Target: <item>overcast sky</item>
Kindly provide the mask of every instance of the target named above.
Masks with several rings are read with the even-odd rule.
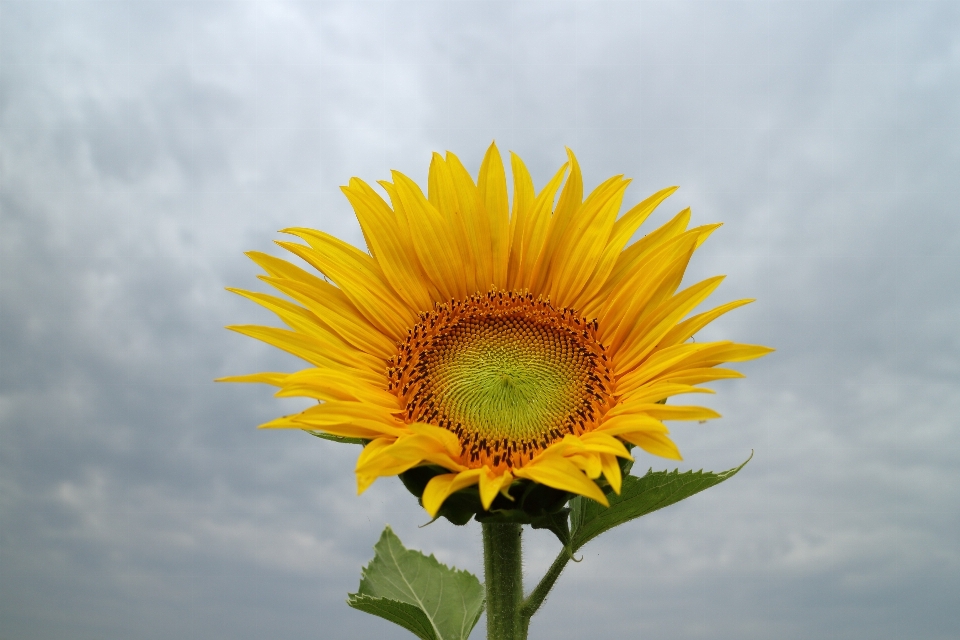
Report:
[[[539,188],[565,159],[564,145],[577,152],[588,188],[619,172],[633,178],[629,205],[664,186],[681,185],[649,224],[692,206],[694,223],[725,222],[695,257],[688,278],[728,274],[712,301],[758,298],[701,334],[775,346],[776,354],[741,367],[748,378],[719,384],[711,403],[725,418],[703,425],[679,423],[672,429],[688,468],[728,469],[756,451],[753,461],[729,483],[606,535],[584,549],[584,561],[569,568],[532,626],[531,639],[627,638],[688,640],[955,639],[960,628],[960,148],[960,2],[396,2],[0,1],[0,315],[0,639],[408,639],[407,632],[344,605],[386,522],[406,544],[480,573],[480,527],[432,524],[396,479],[383,479],[357,498],[352,470],[358,450],[293,432],[257,431],[255,425],[303,405],[272,398],[270,388],[212,383],[217,376],[301,366],[275,349],[221,329],[225,324],[275,321],[223,287],[261,287],[244,250],[271,251],[279,228],[311,225],[359,245],[363,238],[339,187],[355,175],[372,183],[397,168],[423,184],[432,151],[454,150],[474,174],[490,141],[525,158]],[[531,577],[543,572],[558,548],[551,535],[526,535],[526,566]],[[638,472],[675,466],[649,455],[638,460]]]

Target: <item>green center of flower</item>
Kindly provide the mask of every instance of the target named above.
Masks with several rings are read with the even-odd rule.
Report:
[[[404,401],[407,421],[421,421],[447,428],[459,436],[468,465],[519,465],[568,433],[582,433],[587,425],[600,418],[610,403],[611,378],[603,348],[595,337],[596,326],[567,309],[555,309],[546,301],[528,295],[495,292],[440,306],[432,313],[425,314],[411,332],[390,367],[390,388]]]
[[[564,424],[580,405],[590,369],[589,357],[567,331],[533,323],[522,316],[466,318],[438,336],[430,353],[425,354],[430,369],[436,403],[448,419],[490,439],[532,440]]]

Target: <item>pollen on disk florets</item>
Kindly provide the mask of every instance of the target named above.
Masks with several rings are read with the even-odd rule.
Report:
[[[495,291],[437,305],[433,311],[424,313],[399,346],[397,355],[388,362],[388,389],[400,398],[406,422],[427,422],[455,432],[463,448],[464,463],[474,468],[485,464],[497,468],[521,466],[538,453],[567,434],[580,435],[601,419],[613,403],[613,377],[605,350],[597,337],[597,321],[584,319],[571,308],[556,308],[546,299],[525,292]]]

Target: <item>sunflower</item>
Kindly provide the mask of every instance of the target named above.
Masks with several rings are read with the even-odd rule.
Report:
[[[246,254],[266,272],[261,278],[288,298],[231,289],[276,313],[289,329],[243,325],[228,328],[292,353],[312,365],[295,373],[262,373],[226,378],[222,381],[266,383],[280,388],[276,395],[314,398],[319,404],[267,423],[262,428],[293,428],[364,442],[355,470],[359,493],[379,478],[427,466],[437,469],[421,492],[422,505],[434,517],[451,494],[473,486],[486,510],[500,494],[511,501],[510,485],[524,481],[608,503],[603,486],[620,493],[623,460],[630,459],[632,446],[668,459],[682,459],[663,420],[706,420],[720,416],[709,408],[664,404],[673,395],[713,392],[696,384],[743,375],[717,365],[760,357],[772,349],[727,341],[691,342],[693,335],[719,316],[752,300],[737,300],[687,318],[722,282],[718,275],[678,291],[691,255],[720,224],[689,228],[689,208],[635,242],[629,242],[649,215],[676,187],[661,190],[618,216],[628,179],[615,175],[584,197],[580,169],[573,153],[539,193],[521,159],[512,153],[513,199],[509,204],[505,170],[496,145],[489,146],[475,183],[456,155],[432,155],[426,196],[410,178],[398,172],[380,183],[390,202],[357,177],[342,188],[358,219],[368,248],[365,252],[323,232],[302,227],[284,230],[303,241],[277,243],[321,273],[322,277],[259,251]]]

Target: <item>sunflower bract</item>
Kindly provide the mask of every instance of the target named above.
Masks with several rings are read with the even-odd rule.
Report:
[[[489,147],[475,182],[456,156],[433,154],[426,196],[414,182],[398,172],[380,184],[387,197],[355,177],[342,189],[356,212],[367,244],[366,253],[321,231],[300,228],[284,230],[301,241],[277,243],[318,271],[320,276],[263,253],[248,254],[267,274],[261,278],[287,297],[234,290],[276,313],[288,328],[252,326],[228,327],[301,357],[311,367],[294,373],[262,373],[221,379],[275,385],[279,396],[303,396],[320,401],[314,408],[261,425],[267,428],[293,428],[365,440],[355,473],[361,493],[376,479],[426,465],[446,469],[429,479],[420,500],[433,517],[451,494],[476,485],[484,510],[521,479],[607,503],[599,478],[619,493],[621,482],[620,458],[630,458],[630,445],[665,458],[681,459],[662,420],[703,420],[718,417],[710,408],[662,404],[670,396],[711,391],[695,385],[741,375],[718,365],[758,358],[772,349],[730,342],[693,342],[689,339],[713,319],[751,300],[739,300],[689,316],[720,285],[720,276],[680,289],[683,274],[694,251],[719,224],[688,229],[689,209],[630,244],[644,220],[675,188],[664,189],[618,216],[628,180],[614,176],[583,197],[581,174],[574,153],[539,193],[521,159],[512,154],[513,197],[510,205],[503,162],[495,145]]]

